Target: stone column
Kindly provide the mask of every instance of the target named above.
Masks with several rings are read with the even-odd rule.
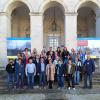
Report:
[[[37,50],[39,54],[43,48],[43,14],[37,13],[30,13],[30,17],[31,31],[31,49],[32,51],[35,47]]]
[[[77,45],[77,13],[65,13],[65,45],[68,49],[69,50],[73,49],[72,48],[76,49]]]
[[[96,11],[96,37],[99,37],[100,39],[100,9]]]
[[[8,28],[8,24],[7,26],[8,22],[7,24],[8,20],[8,16],[9,17],[7,13],[0,13],[0,69],[5,67],[7,63],[7,38]]]

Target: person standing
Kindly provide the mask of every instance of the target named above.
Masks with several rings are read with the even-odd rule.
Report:
[[[76,57],[75,60],[75,72],[74,76],[75,84],[78,85],[79,85],[80,81],[80,75],[82,67],[82,64],[80,60]]]
[[[52,61],[53,62],[55,58],[55,53],[52,49],[52,47],[49,47],[49,51],[47,51],[46,55],[48,56],[46,57],[51,57]]]
[[[14,61],[14,62],[15,67],[18,63],[18,59],[22,58],[21,55],[21,53],[19,53],[18,52],[17,57]]]
[[[47,59],[49,60],[49,64],[47,64],[46,69],[46,74],[48,83],[49,89],[52,89],[54,80],[55,72],[55,67],[53,63],[52,65],[52,59],[51,58]]]
[[[39,59],[39,55],[36,55],[37,53],[36,54],[32,53],[30,58],[31,58],[33,62],[31,63],[34,63],[36,67],[36,75],[34,77],[35,82],[34,80],[34,82],[35,86],[39,85],[39,78],[38,71]]]
[[[58,47],[56,53],[57,51],[57,56],[60,57],[61,57],[61,51],[60,47]]]
[[[79,59],[81,60],[82,64],[84,64],[85,59],[86,61],[85,56],[85,52],[84,52],[80,49],[79,49],[77,54]]]
[[[61,55],[62,57],[63,62],[65,65],[68,61],[68,57],[69,59],[70,54],[66,47],[64,47]]]
[[[90,90],[93,86],[92,81],[92,76],[95,71],[95,65],[93,60],[91,59],[89,54],[88,53],[87,58],[84,63],[83,69],[84,77],[84,88],[90,88]],[[87,82],[89,81],[89,86]]]
[[[74,78],[75,68],[75,64],[73,64],[71,58],[68,60],[68,64],[66,66],[66,75],[68,78],[68,88],[70,91],[71,87],[72,87],[74,91],[75,89],[75,85]],[[71,85],[72,82],[72,86]]]
[[[9,62],[6,67],[7,74],[8,78],[7,76],[8,82],[8,88],[10,88],[10,85],[12,89],[14,86],[14,78],[15,68],[13,60],[9,60]]]
[[[30,57],[31,54],[29,50],[27,49],[29,48],[25,48],[24,52],[23,52],[26,57]]]
[[[23,88],[24,86],[24,79],[25,71],[25,67],[23,63],[22,64],[22,59],[20,58],[19,57],[18,62],[15,67],[15,71],[16,81],[16,89],[20,88],[19,87]]]
[[[55,76],[54,81],[57,82],[57,66],[59,58],[57,55],[53,63],[55,66]]]
[[[63,63],[62,65],[62,62],[59,58],[58,62],[57,66],[56,64],[57,74],[58,85],[58,89],[63,89],[64,85],[64,79],[65,71],[65,67]]]
[[[40,59],[40,55],[37,54],[36,57],[36,61],[35,66],[36,64],[36,70],[35,81],[35,85],[37,85],[38,87],[39,83],[39,78],[38,71]],[[34,62],[33,61],[33,63],[34,63]]]
[[[38,65],[39,69],[38,67],[38,73],[40,77],[40,87],[44,87],[43,88],[45,87],[45,83],[46,73],[46,65],[44,59],[45,58],[40,58],[39,67]]]
[[[72,47],[71,51],[70,56],[72,60],[73,63],[75,63],[75,59],[77,56],[77,55],[74,49]]]
[[[34,63],[31,62],[33,62],[32,58],[29,58],[29,62],[26,66],[25,72],[26,72],[27,79],[28,83],[28,88],[31,88],[31,90],[34,86],[34,77],[36,74],[36,67]]]

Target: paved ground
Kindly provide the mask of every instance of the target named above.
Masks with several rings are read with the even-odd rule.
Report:
[[[89,89],[86,89],[78,88],[75,90],[69,90],[66,88],[62,89],[64,90],[58,90],[57,88],[51,89],[53,90],[48,89],[44,89],[42,90],[36,87],[34,88],[36,89],[27,89],[21,90],[23,89],[15,90],[10,90],[12,89],[8,90],[7,89],[5,90],[0,90],[0,100],[100,100],[100,88],[96,89],[98,88]]]
[[[77,87],[74,91],[73,89],[69,90],[67,88],[61,89],[60,90],[55,87],[52,89],[45,88],[47,89],[41,89],[37,87],[33,88],[35,89],[26,89],[28,88],[24,89],[16,89],[18,90],[14,89],[5,89],[1,90],[3,89],[0,90],[0,94],[21,94],[25,93],[23,94],[32,93],[37,94],[42,93],[46,94],[44,93],[65,93],[74,95],[75,94],[80,95],[81,94],[85,95],[83,94],[100,94],[100,88],[87,89],[83,89],[79,87]]]
[[[63,93],[39,93],[41,94],[37,93],[36,94],[32,93],[25,93],[27,94],[23,93],[25,94],[6,94],[0,95],[0,100],[100,100],[100,94],[69,94],[65,93],[61,92]]]

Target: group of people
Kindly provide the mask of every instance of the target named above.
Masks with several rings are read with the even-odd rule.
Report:
[[[80,50],[76,52],[74,49],[71,49],[71,52],[68,51],[66,47],[63,47],[62,51],[60,47],[58,47],[56,51],[53,51],[51,46],[48,51],[42,50],[40,55],[39,56],[36,49],[33,50],[33,52],[29,52],[28,48],[25,48],[24,52],[20,53],[17,54],[17,58],[13,60],[11,59],[10,58],[9,62],[6,67],[7,74],[8,80],[8,88],[12,87],[12,88],[16,87],[16,89],[23,88],[26,86],[31,89],[33,89],[35,85],[37,85],[41,88],[45,88],[48,84],[48,88],[51,89],[52,89],[54,85],[52,84],[56,83],[59,89],[63,89],[65,85],[65,80],[67,83],[67,88],[70,89],[72,89],[71,88],[75,90],[75,85],[79,85],[81,80],[85,79],[84,80],[84,88],[92,88],[92,74],[94,73],[95,69],[95,65],[93,59],[90,58],[90,54],[88,53],[84,53]]]

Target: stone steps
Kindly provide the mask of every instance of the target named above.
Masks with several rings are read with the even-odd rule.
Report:
[[[0,78],[0,89],[2,89],[5,88],[3,89],[7,88],[7,75],[5,71],[0,71],[0,75],[1,73]],[[93,76],[93,85],[97,86],[95,87],[100,87],[100,73],[95,73]],[[82,83],[78,86],[82,86],[83,85],[83,81]]]
[[[44,95],[46,96],[45,100],[65,100],[65,94],[59,93],[60,94],[50,93],[52,94],[48,94]]]
[[[93,85],[100,85],[100,73],[94,73],[93,76]]]

